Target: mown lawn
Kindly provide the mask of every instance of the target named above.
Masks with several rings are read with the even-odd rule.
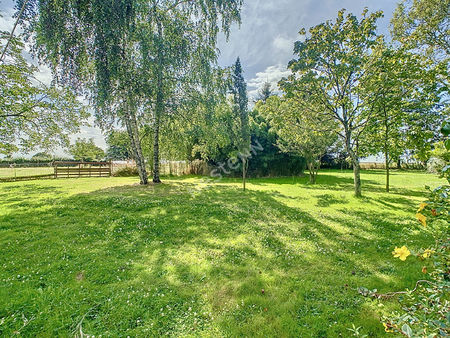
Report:
[[[434,176],[421,173],[393,172],[392,193],[383,192],[384,177],[382,171],[362,172],[364,197],[358,200],[352,196],[352,172],[325,171],[320,174],[317,185],[311,187],[305,178],[252,179],[248,191],[242,192],[237,180],[227,180],[207,185],[196,178],[166,179],[164,185],[144,187],[135,184],[136,178],[101,178],[67,179],[0,184],[0,336],[72,336],[81,333],[98,336],[172,336],[323,337],[350,336],[352,324],[362,327],[361,333],[376,337],[385,334],[378,316],[398,306],[395,301],[381,302],[360,297],[355,289],[360,286],[387,291],[411,288],[421,275],[419,262],[394,259],[391,254],[393,247],[406,244],[410,248],[425,246],[433,240],[414,218],[417,205],[425,196],[424,185],[436,186],[443,182]]]

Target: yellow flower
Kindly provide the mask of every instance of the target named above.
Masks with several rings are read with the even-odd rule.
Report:
[[[427,226],[426,219],[427,219],[426,216],[420,213],[417,213],[416,216],[417,220],[424,226]]]
[[[429,249],[427,249],[423,252],[422,257],[426,259],[427,258],[431,257],[431,256],[434,251]]]
[[[419,209],[417,211],[418,213],[422,211],[427,205],[427,203],[423,202],[419,205]]]
[[[395,258],[399,258],[400,260],[405,261],[407,257],[411,254],[409,250],[408,250],[406,246],[403,246],[400,248],[395,247],[394,251],[391,253],[393,254]]]
[[[390,330],[391,326],[385,323],[383,323],[383,325],[385,329],[386,332],[393,332],[393,330]]]

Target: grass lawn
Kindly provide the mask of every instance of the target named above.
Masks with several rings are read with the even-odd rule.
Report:
[[[392,193],[384,193],[383,171],[362,171],[363,199],[353,198],[352,172],[324,171],[319,174],[317,186],[308,185],[306,178],[251,179],[246,192],[241,192],[239,182],[231,179],[208,185],[195,178],[166,179],[162,185],[145,187],[136,185],[137,178],[95,178],[51,180],[0,184],[0,336],[10,336],[17,333],[27,336],[73,336],[76,332],[98,336],[172,336],[323,337],[350,336],[352,324],[362,327],[361,333],[379,337],[385,333],[378,316],[397,307],[396,301],[381,302],[364,298],[356,292],[358,285],[385,292],[412,288],[421,275],[420,262],[395,260],[390,253],[395,246],[406,245],[414,249],[428,245],[433,239],[414,218],[417,206],[425,197],[424,185],[436,186],[443,182],[434,176],[416,172],[392,172]]]
[[[40,175],[51,174],[55,171],[53,167],[24,167],[22,168],[0,168],[0,178],[13,177]]]

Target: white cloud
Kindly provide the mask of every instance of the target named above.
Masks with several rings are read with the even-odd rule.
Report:
[[[249,90],[249,97],[252,101],[252,99],[256,98],[259,90],[263,87],[264,83],[268,82],[272,84],[272,89],[276,92],[278,89],[278,83],[282,78],[290,75],[291,71],[284,66],[280,64],[277,65],[269,66],[262,72],[258,72],[255,77],[248,81],[247,83]]]
[[[292,54],[294,46],[295,39],[293,38],[286,38],[282,36],[279,35],[274,39],[272,43],[275,48],[287,54],[290,53]]]

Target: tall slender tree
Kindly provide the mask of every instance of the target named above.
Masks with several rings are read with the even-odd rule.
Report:
[[[232,89],[235,116],[237,116],[239,120],[239,128],[237,144],[238,149],[242,162],[242,167],[243,189],[244,191],[246,188],[246,172],[247,174],[250,146],[250,132],[249,121],[248,106],[247,87],[243,75],[242,65],[239,57],[234,66]]]
[[[216,45],[217,37],[220,27],[228,38],[232,23],[240,20],[239,12],[242,4],[242,0],[221,1],[217,0],[175,1],[158,1],[152,0],[143,12],[143,20],[139,22],[138,29],[142,52],[143,73],[148,74],[145,95],[148,99],[146,110],[152,111],[153,139],[153,183],[159,183],[159,149],[161,122],[166,118],[180,113],[184,106],[191,104],[193,98],[199,90],[204,93],[211,85],[215,73],[214,66],[217,60],[218,51]]]

